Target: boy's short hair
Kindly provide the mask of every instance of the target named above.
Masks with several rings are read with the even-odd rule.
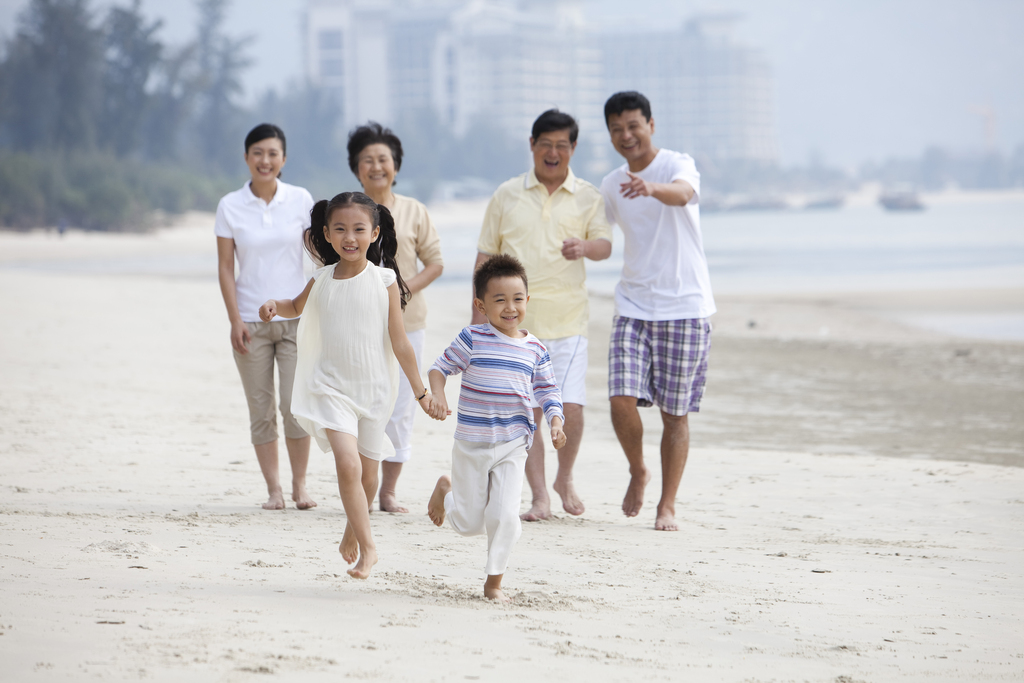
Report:
[[[606,124],[608,127],[608,119],[613,115],[619,115],[626,111],[639,109],[646,120],[650,121],[652,115],[650,102],[644,95],[636,91],[623,91],[614,94],[607,100],[604,109]]]
[[[492,279],[503,277],[518,277],[522,279],[524,286],[528,292],[528,283],[525,268],[517,258],[507,254],[500,254],[489,257],[479,268],[474,275],[473,283],[476,298],[482,299],[487,290],[487,286]]]
[[[555,108],[546,111],[537,118],[532,126],[531,137],[536,142],[543,133],[565,130],[569,132],[570,143],[574,143],[577,141],[579,129],[576,120],[570,115]]]

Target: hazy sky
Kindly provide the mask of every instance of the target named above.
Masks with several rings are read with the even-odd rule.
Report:
[[[736,31],[739,41],[764,50],[774,70],[781,151],[784,163],[803,163],[816,151],[827,163],[849,165],[893,155],[916,155],[933,143],[956,149],[984,148],[983,119],[971,109],[990,106],[996,113],[997,145],[1004,152],[1024,142],[1024,1],[1020,0],[665,0],[626,4],[618,0],[588,0],[585,5],[597,22],[622,28],[677,25],[696,13],[737,12],[743,17]],[[250,97],[268,87],[279,87],[302,75],[301,21],[305,0],[235,0],[229,14],[232,34],[253,36],[249,54],[255,65],[245,77]],[[142,0],[144,12],[164,20],[163,40],[170,43],[184,42],[193,34],[194,4],[186,0]],[[0,35],[12,34],[16,16],[28,0],[0,0]],[[116,4],[110,0],[93,0],[95,8]]]

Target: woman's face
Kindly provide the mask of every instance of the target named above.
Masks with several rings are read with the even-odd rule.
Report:
[[[344,261],[357,263],[365,259],[369,247],[377,237],[379,231],[372,223],[370,212],[365,207],[349,205],[334,210],[328,220],[328,224],[324,229],[326,239]]]
[[[248,166],[254,183],[265,183],[277,178],[285,164],[285,156],[280,138],[267,138],[251,145],[245,155],[245,159]]]
[[[366,194],[378,194],[391,188],[397,172],[390,147],[382,143],[374,143],[364,148],[358,156],[357,176]]]

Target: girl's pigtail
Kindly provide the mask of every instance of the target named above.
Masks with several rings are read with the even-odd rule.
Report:
[[[310,226],[304,232],[304,245],[314,262],[318,263],[324,266],[340,262],[340,257],[328,241],[324,233],[324,229],[327,219],[327,210],[330,203],[326,200],[321,200],[315,203],[310,213],[311,219]]]
[[[374,246],[379,246],[379,263],[395,272],[401,296],[401,304],[404,309],[411,293],[400,272],[396,258],[398,246],[394,218],[385,205],[377,204],[380,233]]]

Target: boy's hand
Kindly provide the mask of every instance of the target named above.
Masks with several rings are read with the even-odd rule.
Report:
[[[447,416],[451,414],[444,397],[437,397],[429,393],[419,401],[421,407],[431,418],[441,421],[445,420]]]
[[[265,322],[270,322],[277,314],[276,300],[269,300],[259,308],[259,312],[260,318]]]
[[[557,450],[562,448],[566,442],[566,436],[560,424],[559,426],[552,425],[550,434],[553,447]]]

